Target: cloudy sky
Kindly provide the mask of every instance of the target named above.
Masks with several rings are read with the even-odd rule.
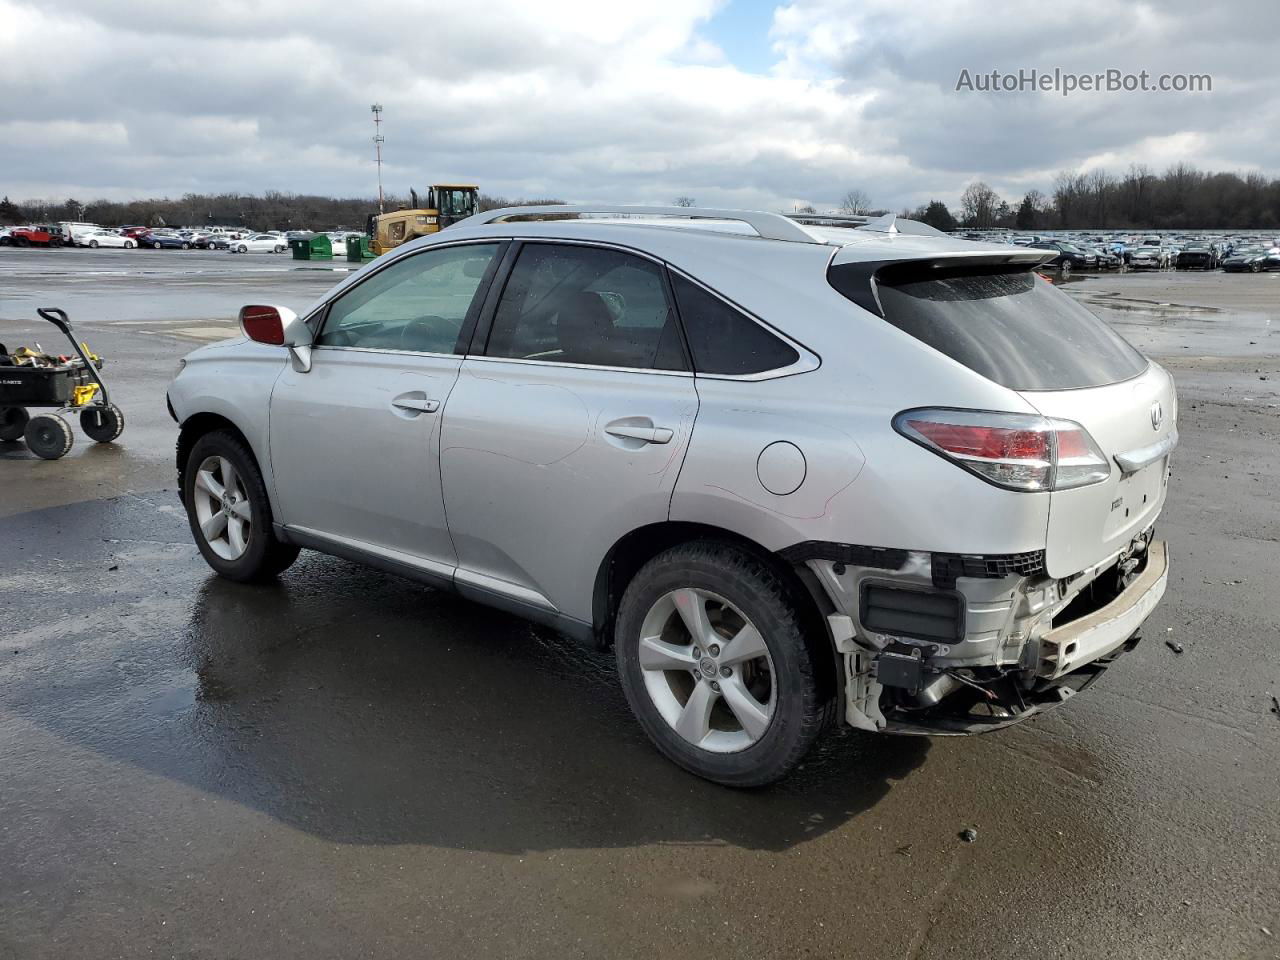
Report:
[[[268,0],[0,0],[0,192],[22,198],[123,198],[228,190],[376,194],[370,103],[384,105],[386,189],[399,193],[437,181],[475,181],[490,195],[664,203],[686,194],[702,205],[831,208],[852,187],[892,210],[937,197],[953,203],[967,182],[981,177],[1011,198],[1032,187],[1047,190],[1059,169],[1190,162],[1204,168],[1280,173],[1280,85],[1276,76],[1280,5],[1270,0],[1216,4],[1181,0],[1015,3],[974,0],[797,0],[784,6],[756,0],[477,0],[467,3],[414,0],[272,2]],[[1212,93],[989,93],[955,90],[959,75],[1035,69],[1083,74],[1109,70],[1212,75]]]

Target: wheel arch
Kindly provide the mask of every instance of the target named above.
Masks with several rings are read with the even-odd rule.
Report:
[[[664,521],[632,530],[617,541],[601,561],[595,579],[592,598],[592,617],[597,645],[603,649],[610,646],[619,603],[627,585],[644,564],[663,551],[683,543],[704,540],[716,540],[739,547],[761,560],[786,584],[805,621],[805,633],[822,653],[819,661],[830,668],[822,671],[822,695],[834,697],[842,687],[842,665],[825,617],[836,611],[818,580],[806,566],[793,564],[744,535],[722,527],[690,521]]]
[[[185,468],[192,449],[200,438],[215,431],[225,430],[231,433],[244,443],[260,472],[263,470],[262,464],[248,437],[233,421],[220,414],[206,411],[193,414],[181,424],[175,453],[178,481],[178,495],[185,507]]]

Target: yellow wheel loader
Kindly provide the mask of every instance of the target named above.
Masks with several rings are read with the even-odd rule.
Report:
[[[367,227],[369,251],[375,257],[417,237],[434,233],[478,212],[478,186],[472,185],[443,184],[430,186],[424,207],[419,207],[418,195],[411,189],[411,208],[370,216]]]

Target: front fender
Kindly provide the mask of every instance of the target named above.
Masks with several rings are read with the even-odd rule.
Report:
[[[288,363],[287,348],[240,339],[205,346],[188,355],[183,369],[170,385],[167,396],[176,419],[183,427],[200,414],[211,414],[229,421],[244,437],[258,462],[273,512],[279,515],[279,506],[270,459],[269,429],[270,425],[270,398],[276,382]]]

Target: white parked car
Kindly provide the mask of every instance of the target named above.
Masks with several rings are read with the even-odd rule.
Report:
[[[76,235],[77,246],[93,248],[106,247],[130,249],[137,247],[136,241],[131,238],[110,230],[102,229],[81,232]]]
[[[231,253],[265,252],[279,253],[287,249],[287,243],[283,238],[269,234],[251,234],[234,241],[227,247]]]
[[[334,232],[326,234],[331,241],[332,253],[335,257],[344,257],[347,251],[346,246],[346,241],[347,233],[343,232]]]

